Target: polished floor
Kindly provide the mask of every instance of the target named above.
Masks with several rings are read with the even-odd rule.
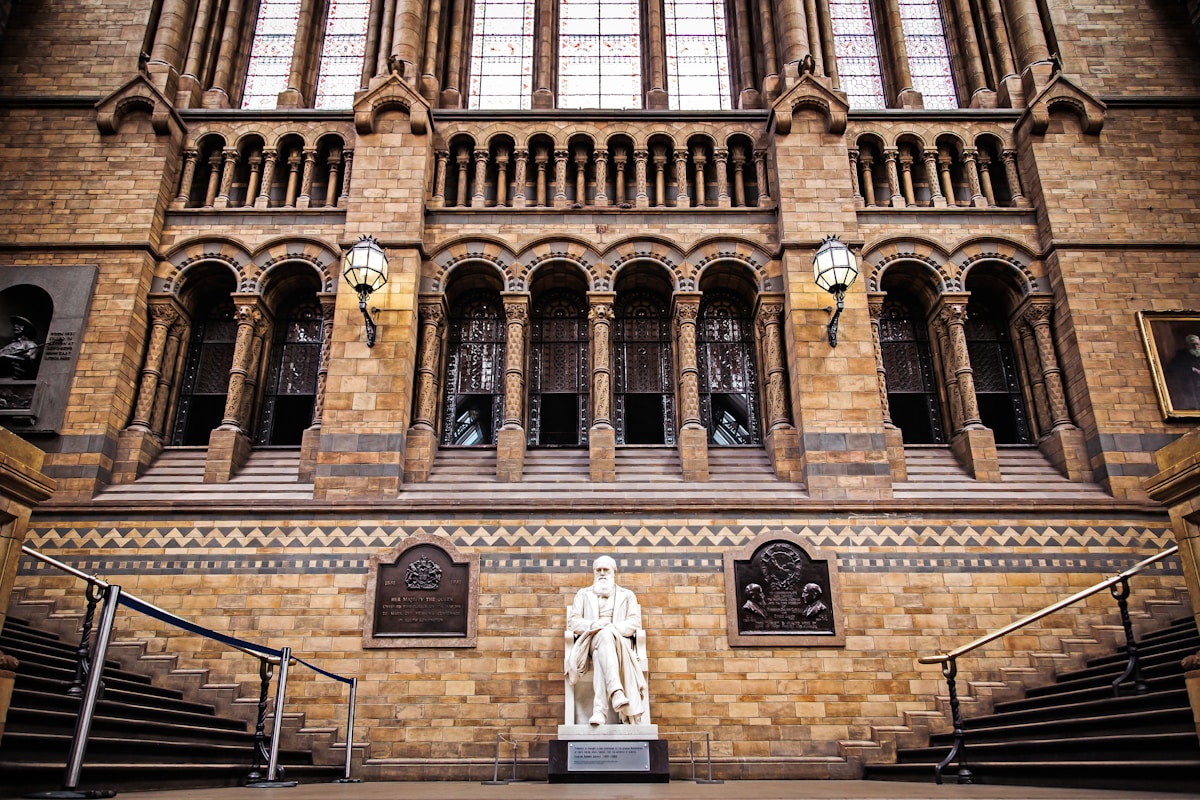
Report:
[[[967,786],[868,781],[735,781],[705,785],[680,780],[665,784],[555,784],[526,782],[498,785],[458,782],[391,782],[348,784],[308,784],[287,788],[238,788],[136,793],[139,800],[935,800],[956,798],[962,800],[1149,800],[1153,798],[1200,800],[1200,775],[1195,794],[1063,789],[1016,786]]]

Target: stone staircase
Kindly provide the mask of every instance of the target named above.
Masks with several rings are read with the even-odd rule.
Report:
[[[1060,502],[1105,500],[1109,496],[1098,484],[1068,481],[1035,447],[1019,446],[999,446],[997,450],[1002,482],[982,482],[974,480],[958,462],[948,446],[908,446],[904,448],[908,480],[894,483],[893,490],[895,499],[920,500],[942,500],[949,496],[964,500],[1012,500],[1015,493],[1023,500],[1036,501],[1042,500]]]
[[[217,702],[198,702],[181,688],[165,686],[163,659],[159,656],[139,671],[110,658],[105,664],[102,690],[85,751],[79,789],[141,790],[242,785],[251,771],[254,752],[254,720],[258,703],[232,699],[233,686],[213,686],[209,691]],[[18,797],[28,793],[62,788],[80,700],[66,692],[75,674],[77,644],[26,618],[9,615],[0,636],[0,650],[19,659],[16,682],[0,748],[0,797]],[[284,738],[279,755],[287,780],[328,781],[343,775],[343,762],[337,762],[332,730],[299,732],[299,715],[284,713]],[[205,676],[186,670],[180,675],[184,683],[204,682]],[[130,643],[114,644],[113,650],[140,649]]]
[[[241,470],[228,483],[205,483],[203,479],[207,448],[199,447],[167,448],[151,465],[145,474],[133,483],[108,486],[94,498],[101,505],[109,503],[132,504],[146,502],[161,503],[218,502],[240,503],[291,503],[297,501],[312,501],[313,483],[298,483],[300,452],[295,448],[254,450]]]
[[[1126,647],[1088,660],[1083,668],[1056,675],[1052,683],[1023,691],[1023,697],[991,703],[991,712],[972,717],[965,711],[965,756],[976,783],[1071,787],[1138,791],[1195,792],[1200,778],[1200,747],[1180,661],[1200,648],[1200,635],[1191,616],[1139,636],[1138,645],[1147,691],[1139,696],[1128,683],[1119,698],[1114,696],[1111,683],[1123,673],[1127,660]],[[951,750],[953,735],[945,731],[930,736],[927,745],[898,748],[895,763],[865,765],[866,779],[933,782],[935,765]],[[956,782],[958,763],[954,763],[942,774],[946,784]]]
[[[499,482],[496,478],[496,453],[493,449],[449,448],[440,450],[427,482],[408,484],[401,488],[400,501],[415,508],[426,504],[444,509],[448,502],[464,505],[514,509],[548,509],[557,504],[570,509],[627,507],[652,508],[771,507],[790,500],[805,500],[809,497],[803,484],[777,481],[765,450],[758,448],[715,448],[709,451],[709,480],[705,482],[684,482],[677,449],[670,447],[629,447],[616,450],[615,482],[593,482],[590,478],[588,451],[584,449],[530,449],[526,454],[521,482]]]

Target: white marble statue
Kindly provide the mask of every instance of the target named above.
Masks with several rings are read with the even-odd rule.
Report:
[[[589,723],[593,726],[606,725],[614,715],[622,724],[641,725],[649,722],[647,682],[638,663],[631,638],[642,628],[641,610],[634,593],[616,584],[617,564],[610,556],[599,556],[593,563],[594,584],[578,591],[567,613],[567,628],[576,638],[567,651],[565,667],[568,683],[573,686],[592,664],[595,697]]]

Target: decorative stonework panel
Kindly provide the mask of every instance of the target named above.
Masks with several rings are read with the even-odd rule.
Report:
[[[738,551],[726,552],[724,558],[728,639],[732,647],[844,646],[845,642],[844,620],[840,608],[840,595],[836,555],[815,548],[791,532],[767,530]]]
[[[364,648],[437,647],[475,647],[477,635],[476,619],[479,579],[479,556],[462,554],[447,539],[418,532],[390,551],[370,557],[366,592],[366,613],[363,638]]]

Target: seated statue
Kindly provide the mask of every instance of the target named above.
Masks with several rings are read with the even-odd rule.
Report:
[[[593,563],[594,584],[578,591],[567,613],[568,644],[565,665],[567,685],[568,723],[574,722],[574,687],[591,665],[594,696],[588,722],[593,726],[616,723],[648,726],[650,721],[641,612],[637,599],[632,591],[616,585],[617,564],[610,556],[599,556]]]

